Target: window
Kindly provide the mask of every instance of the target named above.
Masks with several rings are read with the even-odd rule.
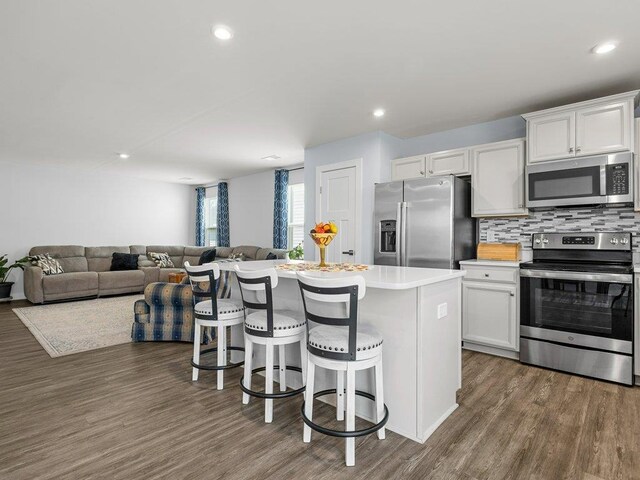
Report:
[[[304,183],[299,183],[288,186],[288,249],[292,249],[304,241]]]
[[[205,246],[216,246],[217,238],[217,204],[218,200],[217,195],[217,188],[214,196],[205,199],[205,226],[206,230],[205,237]]]

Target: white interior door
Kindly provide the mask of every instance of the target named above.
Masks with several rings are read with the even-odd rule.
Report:
[[[338,227],[338,233],[334,240],[326,249],[326,262],[354,262],[356,253],[356,219],[358,197],[357,192],[357,170],[355,166],[322,171],[320,181],[320,207],[316,221],[334,221]]]

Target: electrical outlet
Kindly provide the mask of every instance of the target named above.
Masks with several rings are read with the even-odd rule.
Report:
[[[440,319],[447,316],[447,303],[441,303],[443,304],[439,304],[437,308],[437,313],[438,319]]]

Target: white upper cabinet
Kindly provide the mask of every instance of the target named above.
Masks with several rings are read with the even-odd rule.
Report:
[[[472,165],[472,217],[527,215],[528,210],[525,208],[524,195],[525,145],[524,139],[517,139],[478,146],[471,149]]]
[[[575,112],[562,112],[554,115],[548,115],[531,119],[527,124],[527,131],[529,146],[529,163],[565,158],[574,154],[575,136]]]
[[[428,154],[426,158],[427,170],[427,176],[448,175],[467,175],[471,174],[469,156],[469,149],[464,148]]]
[[[527,142],[528,148],[527,163],[533,163],[564,158],[588,156],[623,151],[635,152],[633,123],[634,109],[637,104],[639,90],[626,93],[523,115],[527,123]]]
[[[619,102],[611,104],[601,105],[581,109],[576,111],[576,155],[590,155],[629,150],[635,150],[631,140],[633,136],[632,132],[633,126],[633,102]]]
[[[634,170],[634,210],[640,211],[640,166],[638,160],[640,156],[640,118],[635,120],[635,131],[636,151],[638,154],[635,159]],[[640,376],[640,369],[638,369],[638,373]],[[638,357],[639,361],[640,363],[640,357]],[[639,346],[640,349],[640,343]]]
[[[402,180],[420,177],[424,177],[426,172],[426,155],[418,155],[410,157],[394,159],[391,163],[391,177],[392,181]]]

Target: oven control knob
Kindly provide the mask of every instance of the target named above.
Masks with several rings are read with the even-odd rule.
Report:
[[[614,245],[617,245],[618,243],[618,239],[615,237],[614,237],[610,239],[610,243]]]
[[[541,239],[540,238],[536,238],[535,241],[536,244],[540,244],[541,243]]]
[[[625,237],[620,240],[620,243],[624,245],[628,244],[629,242],[628,238]]]
[[[548,238],[544,238],[543,241],[544,244],[548,244],[549,243],[549,239]]]

